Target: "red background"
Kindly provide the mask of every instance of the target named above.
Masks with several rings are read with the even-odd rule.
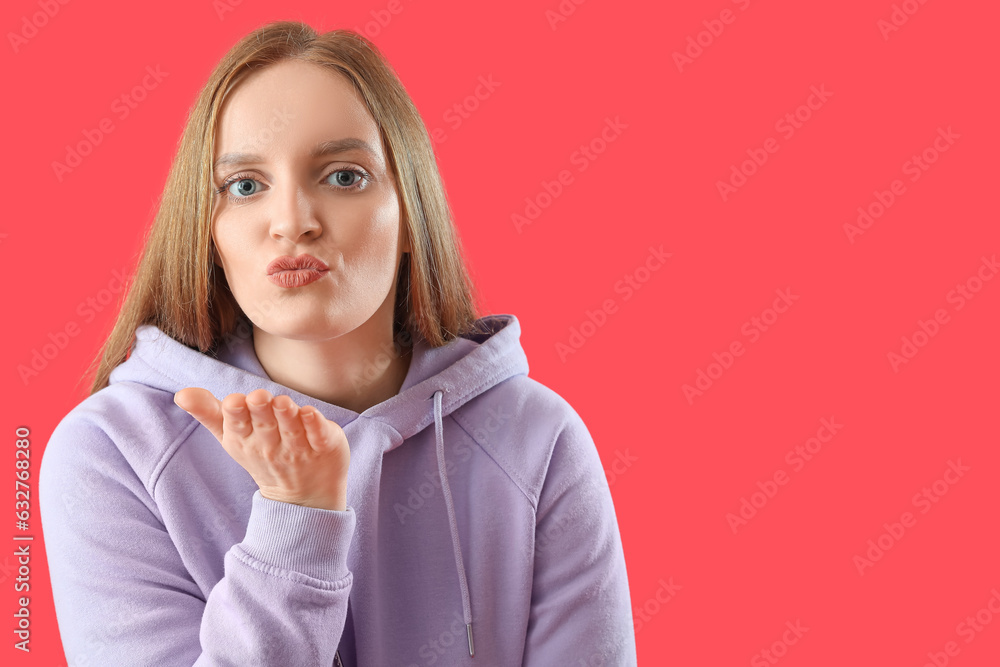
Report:
[[[999,581],[996,333],[1000,285],[981,261],[1000,252],[997,224],[997,7],[994,3],[893,1],[825,3],[700,0],[673,4],[564,0],[565,20],[549,25],[560,0],[494,3],[402,1],[402,12],[387,14],[388,0],[343,3],[245,0],[221,13],[211,0],[158,3],[69,2],[31,31],[40,0],[9,0],[2,8],[5,144],[2,175],[10,206],[0,225],[4,310],[4,447],[13,477],[16,426],[31,428],[32,487],[46,440],[57,422],[86,395],[81,375],[109,331],[120,297],[114,271],[132,271],[190,106],[215,63],[242,35],[270,20],[301,19],[318,29],[358,28],[375,42],[393,65],[432,130],[445,131],[435,148],[474,276],[486,297],[482,312],[517,314],[532,376],[564,396],[586,421],[608,470],[628,566],[640,665],[769,665],[759,652],[775,645],[782,665],[925,665],[932,655],[960,667],[998,664],[1000,617],[981,611],[981,632],[960,634],[959,624],[984,609]],[[32,500],[31,654],[14,650],[10,630],[0,654],[15,664],[63,666],[36,505]],[[17,599],[12,510],[6,555],[0,559],[0,626],[12,628]],[[107,117],[115,128],[60,182],[51,166]],[[845,229],[898,178],[906,189],[853,243]],[[124,120],[111,105],[142,81],[147,65],[168,74]],[[717,186],[771,138],[778,149],[724,200]],[[815,436],[824,417],[844,426],[799,470],[785,455]],[[520,232],[513,221],[564,169],[574,179]],[[905,511],[916,521],[861,573],[855,562]],[[481,75],[501,84],[456,129],[444,113],[474,93]],[[889,358],[941,308],[949,319],[895,370]],[[959,135],[914,182],[905,164],[933,146],[939,127]],[[785,288],[799,298],[755,340],[743,324],[763,315]],[[735,534],[726,515],[740,512],[742,498],[767,501]],[[570,337],[609,298],[615,310],[579,339]],[[981,272],[987,279],[960,309],[954,291]],[[640,270],[652,245],[673,256],[649,275]],[[628,126],[606,146],[597,141],[608,117]],[[716,376],[702,395],[684,396],[701,370]],[[647,281],[628,298],[614,287],[628,274]],[[709,366],[736,341],[744,348],[727,368]],[[789,138],[775,123],[798,109],[802,121]],[[45,346],[70,322],[80,329],[63,347]],[[786,621],[809,629],[782,652]],[[750,498],[781,469],[788,483]],[[950,464],[960,461],[969,471],[938,486]],[[80,305],[114,295],[93,318]],[[812,85],[831,97],[808,109]],[[556,344],[584,343],[562,361]],[[660,581],[681,587],[665,603]],[[689,48],[694,57],[679,67],[674,54]],[[593,141],[593,160],[573,154]],[[926,486],[935,500],[913,502]]]

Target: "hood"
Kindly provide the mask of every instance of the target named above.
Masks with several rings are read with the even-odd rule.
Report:
[[[384,425],[388,438],[369,438],[360,444],[350,437],[351,459],[348,482],[349,502],[358,515],[360,531],[368,508],[377,507],[383,454],[404,444],[408,438],[434,423],[439,476],[450,523],[453,550],[467,627],[470,655],[474,655],[471,608],[454,507],[445,465],[442,418],[509,377],[528,374],[527,358],[520,344],[520,325],[514,314],[484,316],[477,321],[477,333],[457,338],[438,348],[430,347],[422,337],[415,335],[409,369],[398,394],[360,413],[307,396],[269,379],[254,351],[251,326],[245,318],[236,333],[223,340],[214,354],[206,354],[178,342],[153,325],[138,326],[129,358],[111,372],[108,383],[133,382],[173,394],[186,387],[204,387],[220,400],[232,393],[248,393],[262,387],[274,395],[287,394],[300,406],[311,405],[346,431],[351,422],[370,420]],[[372,544],[374,528],[365,527],[360,549]]]
[[[444,346],[433,348],[420,336],[414,336],[411,364],[398,394],[360,413],[302,394],[271,380],[259,362],[253,347],[252,331],[246,318],[236,332],[222,341],[214,355],[202,353],[171,338],[153,325],[138,326],[130,357],[111,372],[108,383],[134,382],[172,393],[187,387],[203,387],[221,400],[230,393],[248,393],[262,386],[274,395],[287,394],[300,405],[312,405],[343,428],[360,416],[388,424],[405,439],[427,427],[434,419],[428,407],[436,391],[441,391],[442,414],[447,414],[506,379],[528,373],[527,358],[520,344],[520,325],[514,314],[484,316],[476,321],[480,332],[456,338]],[[402,443],[396,441],[386,451]]]

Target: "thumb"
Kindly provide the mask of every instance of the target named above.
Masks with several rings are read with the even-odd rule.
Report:
[[[220,401],[210,392],[203,388],[191,387],[180,390],[174,394],[174,403],[179,407],[187,412],[213,434],[220,443],[223,441],[223,418]]]

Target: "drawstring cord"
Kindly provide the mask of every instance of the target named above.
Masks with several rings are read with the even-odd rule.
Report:
[[[460,545],[453,501],[445,466],[442,415],[442,389],[434,392],[434,408],[436,448],[439,472],[444,497],[447,508],[456,564],[463,601],[463,610],[467,631],[470,656],[474,656],[474,647],[470,601],[468,588]]]

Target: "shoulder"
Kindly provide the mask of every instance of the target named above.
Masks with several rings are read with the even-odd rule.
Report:
[[[162,464],[197,424],[175,405],[172,393],[133,382],[116,382],[87,397],[77,405],[56,425],[43,451],[39,484],[56,485],[86,483],[87,476],[138,480],[149,495]]]
[[[552,481],[553,464],[561,466],[560,477],[573,472],[566,467],[601,471],[600,459],[590,433],[581,417],[568,401],[552,389],[525,375],[517,375],[499,383],[452,413],[452,417],[479,446],[500,466],[537,508],[543,487]]]

